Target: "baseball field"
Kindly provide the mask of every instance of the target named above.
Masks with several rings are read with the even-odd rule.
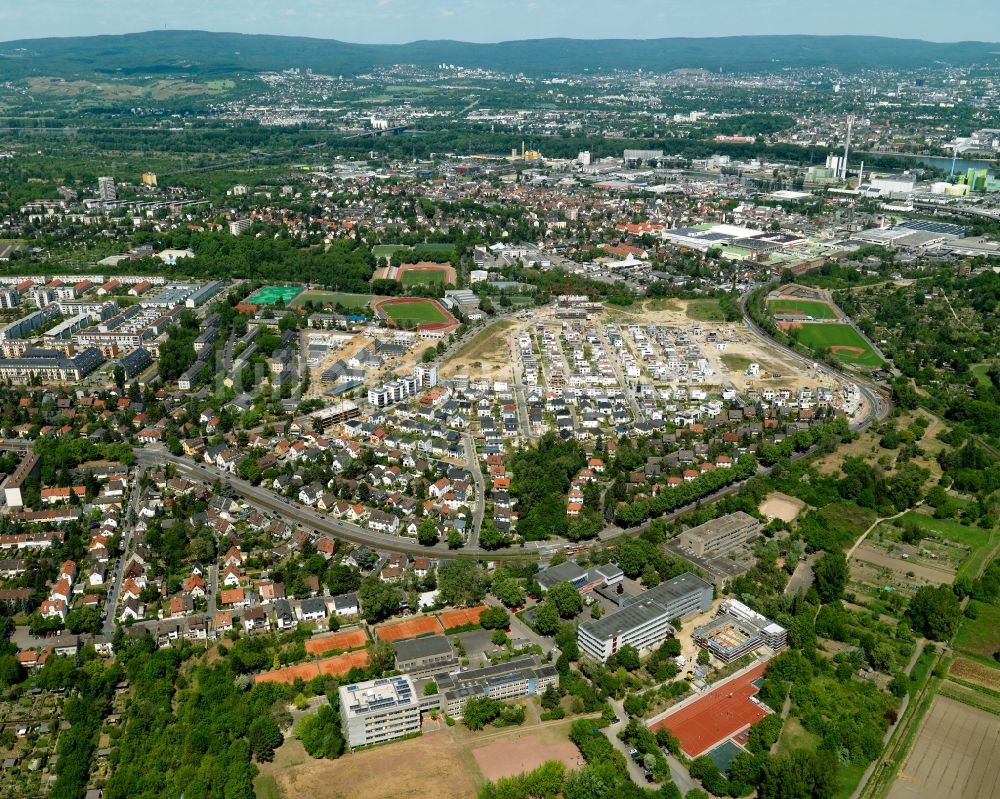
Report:
[[[884,366],[882,361],[851,325],[837,323],[804,323],[797,326],[799,331],[798,341],[815,350],[829,349],[834,356],[844,363],[873,368],[880,368]]]

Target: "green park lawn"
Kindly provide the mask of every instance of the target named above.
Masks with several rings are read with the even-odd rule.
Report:
[[[366,307],[373,299],[372,295],[363,294],[313,290],[307,290],[298,295],[291,303],[292,306],[300,306],[311,300],[314,304],[335,305],[339,304],[346,308],[353,308],[360,309]]]

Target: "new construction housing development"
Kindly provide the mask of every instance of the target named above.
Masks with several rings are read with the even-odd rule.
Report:
[[[349,747],[353,748],[391,741],[419,732],[420,728],[420,708],[412,680],[409,676],[403,675],[339,687],[339,699],[341,716]]]
[[[721,660],[728,663],[763,646],[767,646],[774,650],[779,650],[785,646],[787,641],[787,630],[736,599],[729,599],[721,604],[714,619],[707,624],[696,629],[693,636],[696,643],[705,648]]]
[[[683,532],[680,537],[680,546],[701,557],[711,557],[723,555],[759,537],[761,526],[759,520],[742,511],[738,511],[704,523]]]
[[[635,596],[622,598],[620,609],[599,619],[586,621],[578,627],[578,645],[582,651],[600,660],[605,660],[625,645],[630,645],[641,651],[652,649],[672,635],[674,631],[669,621],[707,610],[711,605],[713,594],[712,585],[693,574],[686,572],[649,589]]]

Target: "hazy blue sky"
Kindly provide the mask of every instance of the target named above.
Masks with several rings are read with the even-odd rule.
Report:
[[[517,3],[498,0],[0,0],[0,41],[22,38],[120,33],[169,28],[302,35],[358,42],[395,42],[446,38],[470,41],[493,41],[554,36],[637,38],[755,34],[872,34],[943,41],[1000,40],[1000,2],[996,0],[825,0],[526,0]]]

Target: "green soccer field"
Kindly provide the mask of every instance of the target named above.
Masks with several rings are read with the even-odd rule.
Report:
[[[443,285],[445,278],[445,272],[442,270],[411,270],[404,271],[400,279],[401,284],[405,287],[417,285]]]
[[[303,291],[302,287],[284,286],[268,286],[260,289],[249,298],[248,302],[257,305],[272,305],[281,302],[286,305],[289,303]]]
[[[394,253],[398,251],[404,251],[408,252],[412,250],[412,247],[400,244],[380,244],[372,247],[372,253],[375,258],[391,258]]]
[[[354,308],[358,309],[365,308],[373,299],[372,295],[366,294],[313,290],[308,290],[299,294],[291,304],[294,307],[299,307],[310,301],[316,304],[333,305],[339,304],[347,308]]]
[[[799,326],[799,341],[814,350],[831,349],[835,357],[842,362],[872,368],[880,368],[885,365],[855,330],[848,324],[805,323]]]
[[[438,323],[449,321],[447,317],[440,311],[436,305],[430,302],[390,304],[381,305],[381,309],[392,319],[397,322]]]
[[[774,299],[766,301],[768,309],[771,313],[794,312],[802,313],[817,319],[832,319],[836,318],[834,311],[828,304],[816,301],[788,299]]]

